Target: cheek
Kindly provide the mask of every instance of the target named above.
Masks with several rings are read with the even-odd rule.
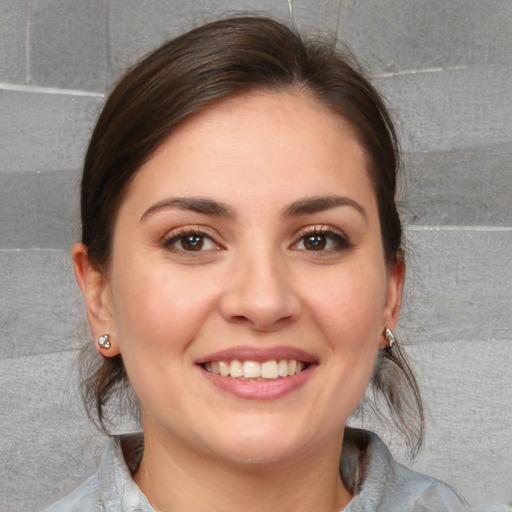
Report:
[[[330,340],[351,340],[355,337],[359,337],[363,341],[369,336],[374,338],[379,331],[386,298],[386,280],[385,271],[380,271],[373,266],[368,269],[359,269],[349,268],[340,270],[332,275],[327,274],[305,293],[305,298],[319,325],[328,331]]]
[[[139,347],[143,347],[145,351],[151,351],[162,355],[191,342],[215,304],[219,288],[210,280],[206,279],[196,270],[172,271],[168,264],[151,265],[142,263],[138,265],[133,264],[119,272],[120,278],[115,282],[113,303],[116,328],[122,351],[135,350]]]

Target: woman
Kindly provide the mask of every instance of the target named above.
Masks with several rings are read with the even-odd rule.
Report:
[[[380,440],[372,433],[346,428],[346,421],[362,398],[370,381],[375,392],[382,392],[395,423],[414,452],[421,443],[423,425],[421,401],[413,375],[392,333],[398,321],[405,272],[400,221],[394,200],[399,159],[394,129],[380,97],[345,56],[335,54],[330,46],[305,41],[283,25],[269,19],[250,17],[224,20],[200,27],[164,45],[130,70],[113,91],[99,119],[87,153],[82,182],[82,241],[72,249],[76,276],[86,301],[89,323],[102,363],[85,378],[85,398],[91,414],[106,429],[108,400],[129,387],[134,392],[144,434],[111,439],[98,472],[50,511],[188,511],[217,510],[370,511],[465,510],[462,502],[448,486],[398,465]]]

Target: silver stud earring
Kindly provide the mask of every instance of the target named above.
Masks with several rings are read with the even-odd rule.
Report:
[[[100,347],[105,349],[109,349],[111,346],[110,338],[109,334],[107,334],[99,336],[97,342]]]
[[[389,348],[392,348],[396,341],[395,337],[393,333],[390,329],[386,327],[385,332],[385,337],[389,344]]]

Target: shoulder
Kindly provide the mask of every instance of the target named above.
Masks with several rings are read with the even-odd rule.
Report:
[[[342,475],[350,469],[350,473],[359,475],[358,480],[353,482],[355,497],[346,512],[440,512],[444,511],[455,512],[465,512],[469,510],[457,493],[444,483],[431,477],[412,470],[394,460],[389,450],[377,435],[366,431],[350,429],[347,432],[348,436],[343,448],[342,461]],[[343,468],[343,461],[347,456],[351,462]]]
[[[404,496],[404,511],[409,510],[407,506],[414,505],[410,510],[417,512],[437,512],[444,511],[457,512],[470,511],[469,507],[456,491],[445,483],[429,476],[412,470],[405,466],[393,460],[394,471],[393,472],[394,478],[392,489],[397,496]],[[391,497],[391,501],[396,498]]]
[[[70,494],[43,511],[44,512],[100,512],[104,510],[101,504],[101,499],[99,491],[97,473],[84,482]]]
[[[414,494],[415,488],[411,485],[412,497],[412,502],[415,512],[424,512],[453,511],[470,512],[469,506],[462,500],[457,493],[446,484],[427,476],[416,473],[422,477],[425,487],[422,491],[418,489],[417,495]]]
[[[126,510],[131,510],[139,512],[154,512],[147,500],[133,480],[123,452],[126,446],[130,450],[139,446],[141,437],[137,435],[112,437],[103,455],[98,471],[77,488],[70,494],[42,512],[120,512]],[[131,466],[133,461],[129,458],[128,462]]]

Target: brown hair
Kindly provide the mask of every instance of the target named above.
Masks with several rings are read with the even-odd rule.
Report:
[[[87,151],[81,185],[82,241],[94,266],[104,272],[108,267],[112,237],[117,212],[132,177],[180,123],[214,102],[253,90],[284,90],[299,87],[348,121],[355,131],[367,155],[368,169],[377,197],[384,253],[388,264],[395,264],[403,257],[401,224],[395,201],[397,173],[400,167],[398,142],[392,122],[383,102],[348,52],[336,51],[332,44],[308,41],[281,23],[262,17],[234,17],[204,25],[164,44],[129,70],[111,93],[99,118]],[[423,432],[423,409],[416,381],[402,351],[396,347],[380,351],[372,383],[375,390],[382,391],[394,422],[414,452],[421,444]],[[105,405],[120,388],[129,388],[121,356],[103,359],[99,367],[84,366],[83,396],[89,415],[105,431],[107,422]]]

